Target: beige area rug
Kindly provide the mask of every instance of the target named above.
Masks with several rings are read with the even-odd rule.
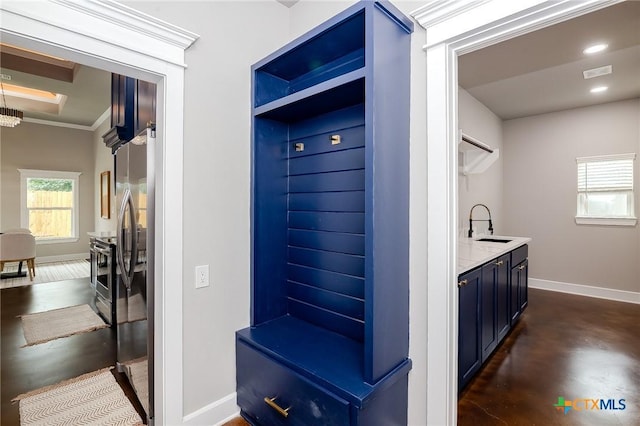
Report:
[[[18,396],[12,401],[19,401],[20,426],[90,425],[118,426],[143,425],[142,420],[128,399],[108,368],[83,375],[79,377]]]
[[[146,413],[149,415],[149,401],[148,378],[148,363],[147,359],[141,359],[143,360],[135,361],[126,365],[128,371],[132,386]]]
[[[93,311],[88,304],[80,305],[36,313],[23,315],[21,316],[24,334],[27,346],[33,345],[64,337],[108,327],[106,323]]]
[[[41,264],[36,262],[34,280],[30,281],[29,277],[13,278],[4,279],[0,280],[0,289],[27,286],[33,284],[45,283],[80,278],[88,278],[90,275],[90,263],[83,259],[77,260],[59,262],[43,263]],[[6,264],[3,272],[16,272],[18,269],[18,263]],[[26,264],[23,264],[23,271],[26,271]]]

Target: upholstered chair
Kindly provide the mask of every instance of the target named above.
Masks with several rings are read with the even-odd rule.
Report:
[[[0,273],[4,268],[5,263],[14,262],[26,262],[28,269],[31,282],[35,274],[35,266],[36,248],[35,237],[27,230],[11,230],[0,234]]]

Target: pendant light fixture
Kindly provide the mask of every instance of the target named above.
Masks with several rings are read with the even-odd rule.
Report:
[[[19,110],[15,109],[8,108],[6,102],[3,83],[0,81],[0,88],[2,92],[3,105],[0,108],[0,126],[9,127],[14,127],[19,124],[23,118],[23,112]]]

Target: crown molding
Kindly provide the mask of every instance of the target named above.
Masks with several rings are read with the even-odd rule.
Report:
[[[477,0],[473,1],[465,0],[430,0],[423,6],[411,13],[411,16],[415,18],[422,27],[427,28],[436,24],[447,20],[490,1],[492,0]]]
[[[51,126],[67,128],[79,130],[94,131],[101,125],[110,117],[111,110],[109,107],[105,112],[101,114],[91,126],[75,124],[74,123],[62,122],[47,120],[25,117],[22,121],[29,123]]]
[[[3,1],[0,5],[3,15],[3,27],[6,20],[9,25],[2,29],[10,33],[20,33],[21,24],[27,22],[40,24],[57,33],[66,31],[81,32],[86,36],[105,44],[116,50],[124,47],[134,54],[140,54],[186,68],[184,61],[184,51],[198,39],[199,35],[139,11],[113,0],[38,0],[36,1]],[[16,26],[13,30],[11,24],[15,21]]]
[[[122,4],[114,0],[86,0],[82,2],[75,0],[49,0],[52,2],[81,12],[115,24],[122,27],[157,39],[163,42],[172,44],[185,50],[195,42],[199,37],[199,35],[144,13]]]

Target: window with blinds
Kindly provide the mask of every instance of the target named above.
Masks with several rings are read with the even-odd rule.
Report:
[[[591,157],[580,157],[576,159],[577,165],[577,213],[576,218],[579,224],[579,219],[597,218],[602,219],[634,219],[634,167],[635,154],[612,155]]]

